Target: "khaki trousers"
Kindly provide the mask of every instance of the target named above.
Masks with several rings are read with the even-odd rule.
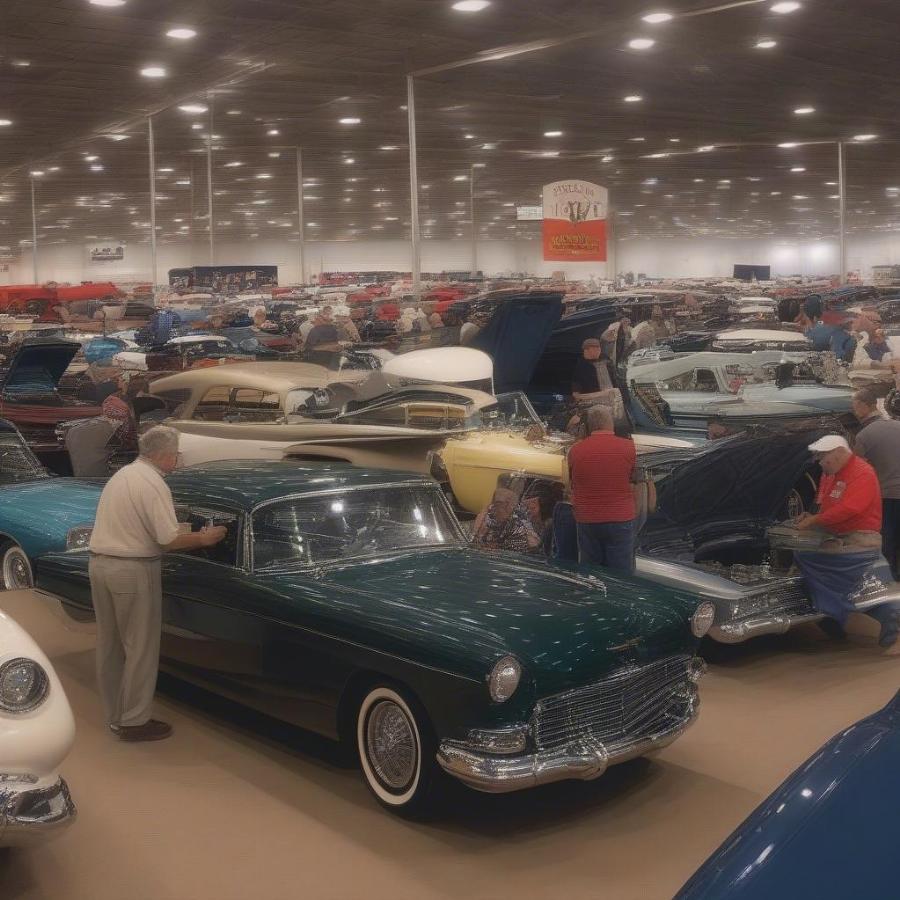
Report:
[[[93,605],[97,623],[97,674],[100,693],[108,724],[119,726],[145,725],[149,718],[157,680],[162,619],[161,559],[123,558],[91,555],[89,569]]]

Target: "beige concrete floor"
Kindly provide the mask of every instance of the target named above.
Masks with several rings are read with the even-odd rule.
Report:
[[[35,594],[0,594],[0,605],[28,629],[54,661],[79,722],[76,745],[63,770],[80,810],[78,821],[52,844],[0,853],[0,897],[9,900],[286,900],[290,898],[517,898],[567,897],[618,900],[670,898],[697,866],[776,785],[832,734],[887,702],[900,684],[898,660],[879,655],[868,622],[843,645],[826,640],[813,628],[735,648],[718,648],[702,688],[703,711],[696,727],[655,758],[615,768],[596,782],[562,784],[496,798],[453,787],[432,822],[411,823],[386,815],[369,796],[355,768],[339,764],[332,745],[172,682],[164,683],[157,711],[176,726],[174,739],[150,745],[124,745],[105,732],[93,680],[92,636],[68,631]]]

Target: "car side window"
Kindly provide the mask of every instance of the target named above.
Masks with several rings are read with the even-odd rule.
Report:
[[[228,415],[228,421],[249,422],[275,422],[284,416],[279,394],[252,389],[237,389],[233,392],[233,396]]]
[[[197,420],[219,422],[223,421],[228,413],[231,389],[224,386],[218,386],[210,389],[205,393],[197,405],[193,418]]]
[[[208,548],[199,548],[189,551],[178,551],[182,554],[233,567],[237,566],[239,562],[238,558],[240,522],[239,518],[235,513],[195,506],[185,506],[177,505],[179,523],[189,523],[193,532],[207,526],[224,526],[227,530],[227,537],[218,544]]]

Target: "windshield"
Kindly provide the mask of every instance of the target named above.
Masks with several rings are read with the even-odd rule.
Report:
[[[288,500],[264,507],[253,517],[253,555],[255,570],[318,565],[405,549],[419,549],[461,544],[462,538],[458,524],[439,488],[416,485],[359,489]]]
[[[50,476],[24,442],[20,435],[14,432],[0,432],[0,484],[8,484]]]
[[[11,398],[41,395],[56,395],[57,387],[55,380],[50,372],[42,366],[20,366],[15,369],[12,375],[8,376],[3,386],[3,393]]]
[[[482,426],[489,428],[527,428],[535,424],[542,425],[541,420],[524,393],[520,392],[512,392],[496,396],[497,403],[481,410]]]

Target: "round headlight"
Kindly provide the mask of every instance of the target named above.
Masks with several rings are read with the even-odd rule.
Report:
[[[27,712],[36,708],[45,700],[49,691],[49,680],[43,667],[33,660],[25,658],[15,658],[0,666],[0,711],[15,713]]]
[[[491,671],[488,680],[490,696],[496,702],[501,703],[506,701],[516,692],[521,676],[521,665],[513,656],[505,656],[496,663]]]
[[[691,618],[691,628],[692,632],[696,637],[701,638],[706,634],[714,623],[716,610],[714,603],[707,601],[703,601],[697,608]]]

